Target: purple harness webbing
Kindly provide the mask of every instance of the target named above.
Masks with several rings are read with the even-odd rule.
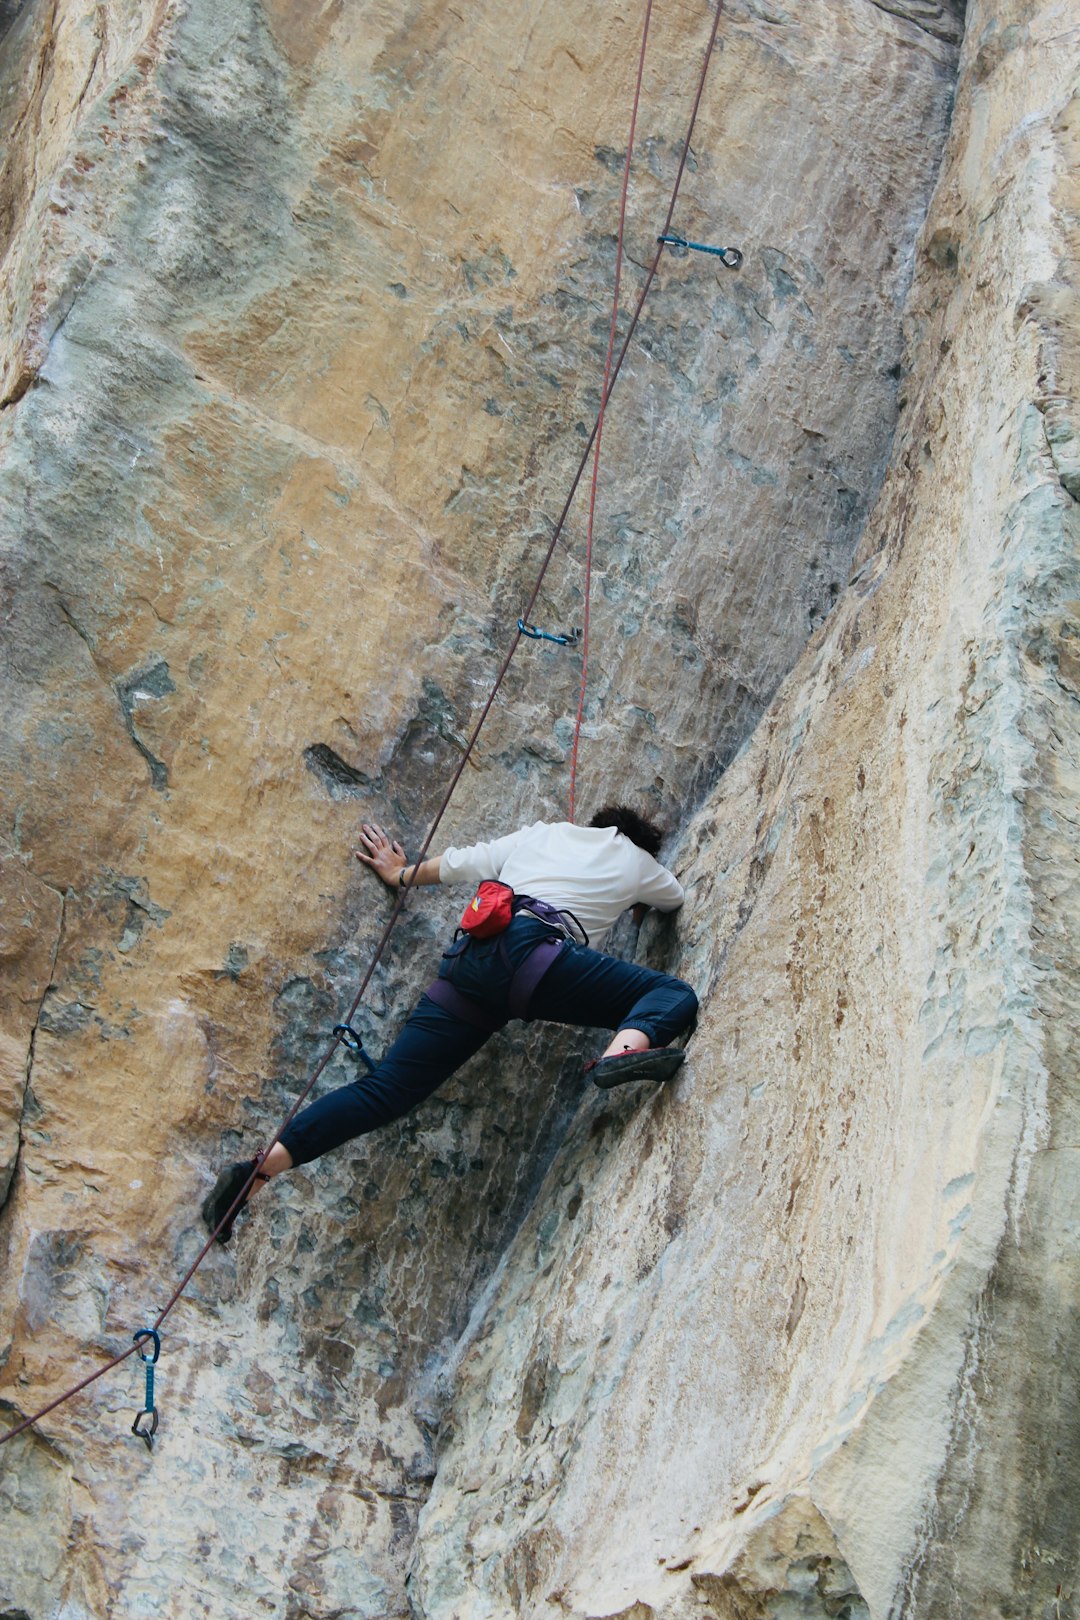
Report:
[[[445,1010],[466,1022],[492,1033],[503,1027],[509,1018],[525,1018],[533,994],[544,976],[562,950],[565,940],[555,937],[538,943],[516,970],[509,988],[506,1013],[491,1012],[479,1001],[458,991],[448,980],[438,978],[426,988],[426,995]]]

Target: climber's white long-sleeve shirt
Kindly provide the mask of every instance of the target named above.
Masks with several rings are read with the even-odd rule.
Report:
[[[640,902],[670,912],[683,904],[684,892],[675,876],[615,828],[584,828],[567,822],[551,823],[537,822],[505,837],[464,848],[448,848],[440,858],[439,878],[441,884],[472,883],[497,878],[520,893],[573,911],[589,935],[591,944],[598,945],[624,909]]]

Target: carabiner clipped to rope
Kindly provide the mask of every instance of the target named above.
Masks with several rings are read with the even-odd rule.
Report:
[[[712,246],[688,240],[674,234],[668,234],[657,237],[658,243],[670,247],[674,256],[684,257],[690,249],[719,257],[726,268],[737,270],[742,266],[743,256],[740,250],[733,248]]]
[[[374,1073],[375,1065],[365,1050],[359,1035],[350,1024],[344,1023],[333,1026],[333,1034],[340,1037],[341,1043],[351,1055],[356,1058],[365,1065],[369,1073]]]
[[[553,634],[526,623],[520,617],[516,623],[520,634],[534,640],[541,640],[564,646],[570,646],[575,645],[580,641],[582,633],[580,629],[575,629],[565,635]]]
[[[146,1355],[140,1348],[137,1353],[145,1368],[145,1386],[144,1407],[136,1415],[131,1432],[144,1440],[149,1451],[153,1449],[153,1439],[158,1427],[158,1413],[155,1407],[154,1392],[154,1368],[160,1354],[160,1336],[156,1330],[144,1327],[132,1336],[137,1347],[142,1340],[153,1339],[153,1355]],[[148,1427],[140,1427],[140,1422],[145,1418],[151,1419]]]

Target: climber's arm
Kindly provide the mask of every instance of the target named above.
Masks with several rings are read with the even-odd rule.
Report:
[[[396,841],[391,840],[377,824],[363,824],[359,835],[361,847],[355,850],[355,858],[371,868],[387,886],[392,888],[439,884],[440,857],[429,857],[418,863],[408,863],[403,847]]]

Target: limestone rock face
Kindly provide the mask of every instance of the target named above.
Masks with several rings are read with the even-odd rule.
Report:
[[[426,1617],[943,1612],[1067,1614],[1077,1545],[1066,1376],[1076,1307],[1071,1139],[1075,872],[1076,126],[1064,13],[1050,2],[970,8],[948,146],[962,19],[936,0],[789,7],[739,0],[724,15],[674,229],[745,252],[737,276],[702,255],[664,261],[605,425],[581,807],[619,794],[664,815],[689,905],[637,947],[692,979],[704,1003],[685,1078],[662,1095],[582,1096],[581,1040],[534,1031],[501,1037],[416,1114],[273,1188],[231,1249],[210,1255],[166,1325],[155,1455],[126,1433],[143,1392],[132,1361],[1,1450],[0,1605],[15,1614]],[[10,137],[0,183],[5,302],[0,424],[0,542],[5,576],[0,1078],[1,1392],[14,1421],[108,1358],[161,1308],[203,1242],[197,1207],[217,1165],[266,1141],[318,1063],[384,928],[387,898],[348,856],[359,820],[378,819],[418,849],[524,605],[598,404],[639,13],[626,5],[314,6],[199,0],[10,7],[0,72]],[[564,814],[578,654],[523,645],[436,842]],[[638,128],[627,242],[627,300],[663,221],[711,17],[706,4],[657,9]],[[459,897],[428,892],[411,902],[356,1021],[377,1053],[429,976]],[[534,614],[552,630],[582,622],[581,516],[575,512]],[[351,1076],[339,1054],[318,1086]]]
[[[971,9],[947,162],[921,239],[897,445],[848,587],[751,741],[692,823],[675,856],[691,895],[667,950],[707,997],[686,1080],[657,1096],[586,1106],[569,1134],[461,1358],[449,1434],[418,1539],[420,1613],[663,1616],[1071,1614],[1080,1535],[1075,1429],[1077,1191],[1067,1163],[1076,1123],[1077,725],[1076,309],[1077,99],[1072,66],[1054,47],[1055,13]]]

